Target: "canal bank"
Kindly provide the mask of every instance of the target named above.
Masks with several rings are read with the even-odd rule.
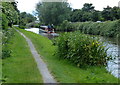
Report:
[[[104,44],[106,46],[106,48],[110,48],[108,49],[107,53],[109,57],[109,55],[112,55],[114,57],[114,56],[118,56],[119,57],[119,49],[120,49],[120,45],[118,44],[118,40],[116,39],[114,40],[113,38],[99,37],[102,42],[104,41],[105,43]],[[117,58],[112,61],[108,61],[108,64],[106,68],[111,74],[118,78],[119,77],[120,78],[120,74],[119,74],[119,59]],[[37,28],[34,29],[34,28],[29,29],[29,30],[27,29],[27,31],[32,31],[32,32],[35,32],[36,29],[37,34],[39,34],[39,29]],[[54,38],[54,36],[51,37],[52,36],[47,34],[46,35],[43,35],[49,38],[50,37],[50,38]],[[48,36],[50,36],[48,37]],[[46,35],[47,35],[47,36]],[[97,36],[98,37],[98,36]]]

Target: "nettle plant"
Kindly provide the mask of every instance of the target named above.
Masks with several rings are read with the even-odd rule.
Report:
[[[59,57],[65,59],[67,59],[75,64],[79,67],[88,66],[105,66],[107,64],[107,60],[110,60],[111,58],[111,56],[107,56],[107,48],[106,50],[104,45],[103,47],[103,43],[99,41],[96,37],[92,37],[88,35],[83,34],[79,32],[75,32],[71,33],[65,33],[57,38],[56,43],[55,43],[58,47],[57,52],[56,52]]]
[[[12,50],[7,46],[11,43],[10,42],[11,37],[15,36],[14,35],[14,30],[11,28],[9,28],[5,30],[2,30],[3,34],[2,35],[2,57],[1,58],[3,59],[11,56],[11,54]]]

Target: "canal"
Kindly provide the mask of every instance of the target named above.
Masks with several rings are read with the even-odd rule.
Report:
[[[107,62],[107,66],[106,69],[113,75],[118,78],[120,78],[120,66],[119,68],[120,62],[120,40],[113,38],[103,37],[99,36],[95,36],[95,37],[99,37],[100,41],[105,43],[103,44],[106,46],[106,50],[108,47],[107,54],[108,56],[112,56],[112,58],[116,58],[112,60]],[[33,33],[39,34],[43,36],[48,37],[50,39],[54,38],[59,35],[55,33],[54,32],[51,36],[51,34],[47,34],[40,31],[39,32],[39,28],[29,28],[31,29],[26,29],[24,30],[35,32]]]

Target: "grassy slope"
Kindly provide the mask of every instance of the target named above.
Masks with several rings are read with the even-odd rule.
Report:
[[[3,60],[3,79],[4,79],[6,75],[7,79],[6,77],[7,80],[7,83],[37,83],[42,82],[42,79],[40,74],[38,70],[35,62],[30,51],[26,41],[25,40],[19,33],[15,32],[15,38],[14,36],[11,40],[12,45],[11,43],[9,46],[13,52],[12,51],[12,56],[8,58],[4,59]]]
[[[52,42],[46,38],[44,37],[31,32],[23,31],[25,30],[19,30],[21,31],[28,37],[31,39],[35,46],[38,52],[43,56],[45,57],[42,57],[45,62],[47,63],[48,67],[56,79],[58,81],[62,83],[117,83],[118,81],[119,80],[106,71],[104,67],[91,67],[87,69],[81,69],[73,65],[69,62],[66,60],[59,60],[59,58],[54,55],[54,54],[56,47],[52,45]]]

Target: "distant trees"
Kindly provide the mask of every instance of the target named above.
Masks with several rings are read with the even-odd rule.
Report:
[[[21,12],[23,13],[20,13],[20,26],[21,28],[25,28],[26,24],[33,22],[36,20],[36,17],[35,17],[31,14],[25,12]]]
[[[95,7],[91,5],[93,4],[85,3],[82,9],[74,9],[71,14],[71,20],[69,21],[76,22],[80,21],[78,22],[92,21],[97,21],[98,19],[98,12],[94,9]]]
[[[89,3],[91,4],[87,3],[85,3],[83,6],[82,11],[91,12],[95,10],[94,8],[96,8],[92,5],[94,4]]]
[[[120,8],[118,7],[113,7],[113,8],[108,6],[105,8],[104,9],[101,13],[102,13],[102,17],[104,18],[104,21],[109,20],[113,20],[120,19]]]
[[[82,9],[73,9],[72,13],[71,11],[70,21],[74,22],[78,22],[93,21],[100,21],[115,20],[120,19],[120,8],[115,6],[116,7],[111,8],[113,7],[107,6],[107,7],[102,10],[104,11],[100,11],[93,9],[96,8],[92,5],[94,4],[89,3],[91,4],[88,3],[86,3],[84,4]]]
[[[120,8],[118,7],[113,7],[113,8],[109,6],[108,6],[101,11],[95,10],[95,6],[92,6],[94,5],[90,3],[86,3],[82,6],[84,7],[80,9],[71,9],[69,4],[66,2],[48,2],[50,3],[46,2],[39,2],[36,7],[36,11],[39,19],[40,21],[46,24],[53,24],[58,25],[64,21],[65,20],[67,20],[73,22],[79,22],[94,21],[94,22],[99,21],[104,21],[113,20],[111,21],[115,20],[120,19]]]
[[[36,7],[36,10],[40,21],[44,22],[46,24],[53,24],[58,25],[59,24],[64,20],[69,19],[70,15],[69,17],[71,10],[71,9],[68,3],[66,2],[48,2],[50,3],[46,2],[41,2],[43,3],[38,3]]]

